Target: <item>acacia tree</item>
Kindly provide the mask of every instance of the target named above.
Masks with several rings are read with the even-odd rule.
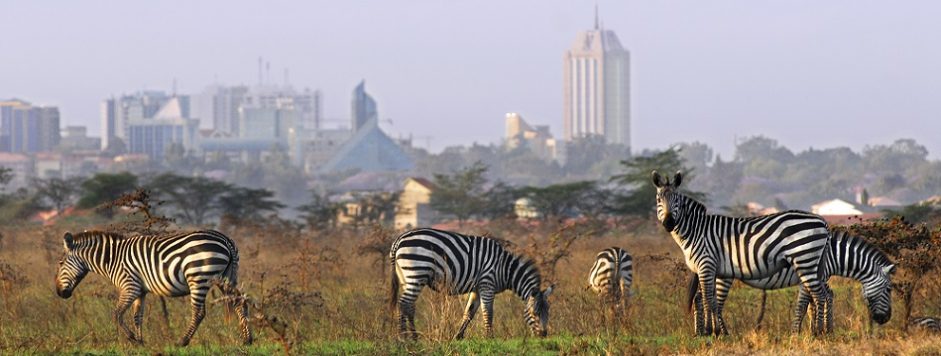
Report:
[[[91,178],[86,180],[81,184],[82,194],[77,204],[79,208],[93,208],[110,202],[119,198],[125,193],[131,192],[137,187],[138,179],[135,175],[127,172],[114,174],[106,173],[99,173]],[[111,207],[105,207],[99,210],[101,214],[109,218],[113,216],[113,212]]]
[[[450,215],[457,219],[460,225],[483,210],[487,203],[484,197],[486,192],[485,187],[487,180],[485,176],[488,167],[479,161],[470,166],[449,174],[434,174],[434,182],[437,188],[432,192],[429,205],[433,209],[444,215]]]
[[[651,180],[651,172],[655,170],[669,174],[678,171],[683,171],[684,182],[691,182],[693,177],[692,169],[686,167],[677,149],[671,148],[664,151],[645,156],[639,156],[620,162],[627,172],[611,177],[611,182],[618,184],[626,193],[617,194],[614,198],[614,204],[611,212],[622,214],[637,215],[648,217],[654,213],[656,190]],[[681,192],[693,198],[701,201],[705,200],[705,194],[681,188]],[[686,183],[683,187],[689,187],[690,183]]]
[[[311,191],[311,200],[307,203],[297,208],[301,213],[301,217],[309,229],[320,229],[320,230],[332,228],[336,226],[337,219],[337,215],[342,207],[337,203],[331,202],[325,194],[321,194],[315,191]]]
[[[67,179],[55,178],[45,179],[34,178],[31,182],[38,198],[42,201],[51,205],[56,211],[61,212],[80,192],[80,186],[81,178],[73,178]]]
[[[521,189],[522,194],[528,198],[535,209],[542,214],[543,220],[549,220],[550,218],[561,219],[567,216],[576,216],[591,209],[591,205],[600,204],[604,203],[601,201],[592,201],[599,197],[594,194],[597,185],[591,181],[581,181],[577,182],[552,185],[544,187],[528,187]]]
[[[286,206],[275,200],[273,192],[266,189],[256,189],[241,187],[230,186],[229,190],[218,198],[218,206],[222,219],[233,222],[256,221],[260,220],[264,218],[264,213],[274,213]]]
[[[166,173],[153,178],[147,186],[156,193],[171,206],[175,208],[176,216],[183,223],[202,225],[210,218],[218,214],[220,210],[219,200],[224,194],[233,189],[231,185],[227,183],[210,179],[205,177],[188,177],[176,175],[172,173]]]

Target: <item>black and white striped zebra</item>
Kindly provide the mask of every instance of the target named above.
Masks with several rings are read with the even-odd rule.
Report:
[[[400,314],[400,332],[405,336],[417,337],[414,321],[416,300],[425,286],[452,295],[470,294],[465,310],[461,327],[455,338],[461,339],[479,307],[483,304],[483,315],[487,336],[491,338],[493,331],[493,301],[495,294],[509,289],[525,301],[524,319],[535,335],[546,336],[549,313],[548,297],[552,292],[553,286],[542,291],[540,274],[533,262],[525,257],[507,251],[500,241],[485,237],[464,235],[447,231],[425,228],[411,230],[398,237],[391,248],[390,257],[393,267],[391,279],[391,304],[393,308],[398,301]],[[400,286],[405,290],[398,296]]]
[[[891,302],[891,278],[895,271],[896,267],[885,254],[861,238],[852,236],[842,231],[832,233],[830,240],[821,277],[839,276],[858,280],[862,285],[862,293],[867,302],[871,319],[879,324],[883,324],[889,321],[892,315]],[[744,279],[743,283],[752,287],[764,290],[773,290],[800,285],[801,281],[790,265],[771,276],[761,279]],[[798,333],[812,298],[805,289],[801,288],[792,321],[792,330]],[[717,312],[721,314],[734,279],[719,278],[716,285],[717,299]],[[702,304],[699,300],[693,301],[692,298],[701,298],[697,281],[694,277],[691,281],[688,298],[691,306]],[[832,309],[828,304],[825,309],[827,330],[832,330]],[[832,303],[831,294],[826,303]],[[696,310],[697,316],[702,310]]]
[[[927,331],[935,333],[941,333],[941,319],[932,317],[914,317],[909,320],[909,326],[921,329]]]
[[[654,170],[651,177],[656,188],[657,217],[663,227],[670,233],[683,252],[688,267],[698,275],[701,291],[704,296],[704,334],[726,334],[724,323],[718,311],[715,294],[717,278],[759,279],[770,277],[788,265],[795,269],[802,284],[810,291],[814,301],[816,313],[812,327],[815,334],[823,332],[823,311],[828,292],[826,281],[819,278],[820,262],[826,252],[826,243],[829,236],[828,225],[821,217],[807,212],[789,211],[758,217],[742,218],[708,214],[704,205],[680,193],[678,189],[682,181],[682,173],[676,172],[672,183]]]
[[[95,231],[73,234],[66,232],[64,236],[65,253],[59,263],[57,275],[57,294],[63,298],[69,298],[77,286],[89,271],[108,277],[119,290],[119,301],[111,316],[130,341],[143,344],[142,327],[145,296],[150,293],[159,296],[179,297],[190,296],[192,316],[187,330],[179,342],[182,347],[188,344],[205,315],[205,302],[209,289],[218,281],[223,282],[223,293],[228,293],[227,288],[236,286],[239,260],[238,250],[231,239],[219,232],[208,230],[161,236],[140,236],[128,237],[115,233]],[[234,298],[229,298],[239,317],[242,337],[245,344],[252,344],[252,335],[249,327],[247,306],[244,302],[236,303]],[[124,313],[133,306],[135,330],[131,331],[124,322]]]
[[[614,301],[621,301],[623,297],[632,295],[631,291],[631,287],[633,279],[633,264],[632,257],[624,250],[618,247],[610,247],[599,252],[596,256],[596,260],[589,274],[589,288],[598,293]]]

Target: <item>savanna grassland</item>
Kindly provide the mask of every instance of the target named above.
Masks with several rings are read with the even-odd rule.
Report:
[[[507,291],[495,301],[495,339],[484,339],[480,318],[471,325],[467,341],[449,341],[459,326],[465,299],[442,295],[426,289],[418,305],[417,327],[422,336],[419,342],[398,341],[396,313],[388,307],[389,282],[388,247],[397,232],[376,227],[310,232],[285,224],[218,228],[235,239],[241,251],[240,288],[251,301],[257,343],[250,347],[240,347],[236,317],[218,302],[209,304],[207,316],[188,349],[173,346],[190,318],[187,298],[166,299],[167,315],[163,314],[160,297],[147,297],[143,346],[134,346],[122,338],[110,316],[117,294],[110,282],[100,276],[88,276],[68,301],[56,297],[54,279],[63,232],[89,229],[104,222],[86,218],[44,227],[32,225],[3,227],[0,243],[0,354],[40,353],[103,354],[266,354],[287,352],[301,354],[708,354],[941,354],[941,336],[902,330],[902,320],[895,316],[887,325],[870,329],[867,310],[858,283],[835,278],[831,281],[836,294],[836,334],[818,339],[787,331],[796,289],[770,292],[762,330],[754,330],[761,292],[737,284],[725,313],[732,335],[716,339],[693,337],[691,317],[684,311],[687,271],[678,248],[668,236],[646,220],[614,227],[600,223],[582,222],[564,228],[555,224],[523,225],[509,220],[464,228],[467,233],[488,234],[510,240],[517,250],[534,257],[542,266],[544,279],[558,288],[551,298],[550,338],[532,338],[522,319],[523,302]],[[595,252],[613,245],[624,247],[635,257],[635,293],[623,318],[616,319],[602,307],[598,298],[585,288]],[[921,293],[916,314],[939,315],[938,290],[934,285]],[[214,292],[209,301],[221,296]]]

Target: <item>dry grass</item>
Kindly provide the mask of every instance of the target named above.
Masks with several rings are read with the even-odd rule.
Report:
[[[941,354],[941,337],[919,334],[910,337],[901,332],[901,321],[896,319],[870,333],[866,309],[857,284],[835,279],[837,334],[819,340],[787,332],[795,290],[770,292],[763,331],[752,331],[761,293],[743,286],[734,287],[726,314],[732,336],[717,339],[693,337],[691,319],[683,310],[687,272],[674,242],[653,227],[631,227],[629,231],[574,227],[522,227],[508,221],[488,226],[486,231],[466,231],[503,237],[523,251],[530,251],[554,265],[555,273],[550,277],[558,289],[551,299],[550,339],[532,339],[522,317],[523,303],[507,291],[496,298],[495,340],[482,339],[482,323],[477,319],[468,331],[468,341],[449,342],[458,328],[466,299],[425,290],[418,304],[417,326],[423,340],[413,344],[396,340],[398,322],[387,306],[389,272],[371,243],[388,240],[389,230],[373,229],[305,232],[289,227],[260,226],[227,231],[238,243],[241,251],[240,288],[259,306],[255,310],[277,320],[278,326],[256,324],[257,344],[250,348],[239,348],[238,321],[219,304],[210,304],[208,315],[185,353],[273,353],[289,348],[296,353],[336,354],[475,353],[580,353],[809,354]],[[77,224],[42,228],[35,226],[6,227],[0,258],[0,353],[98,352],[179,353],[185,350],[170,347],[183,330],[189,313],[185,298],[168,299],[169,330],[160,316],[158,298],[148,298],[144,334],[146,346],[135,347],[121,339],[109,315],[117,294],[109,282],[99,276],[89,276],[68,301],[55,296],[53,276],[61,249],[61,232],[85,230]],[[635,258],[635,295],[623,319],[617,321],[604,313],[597,297],[584,287],[596,252],[612,245],[627,249]],[[920,310],[930,315],[940,313],[936,304]]]

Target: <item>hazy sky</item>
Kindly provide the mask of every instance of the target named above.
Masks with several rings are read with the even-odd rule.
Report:
[[[80,124],[99,134],[99,103],[104,97],[145,88],[169,90],[176,77],[180,94],[198,92],[210,83],[255,84],[259,55],[271,62],[272,77],[280,82],[287,66],[292,85],[322,89],[325,95],[325,113],[329,119],[348,120],[350,93],[357,81],[366,78],[368,91],[377,99],[381,118],[392,118],[392,124],[382,124],[390,133],[433,137],[431,147],[497,141],[503,133],[505,112],[517,111],[533,124],[551,124],[554,135],[561,136],[562,56],[579,31],[593,26],[593,1],[337,1],[333,2],[229,1],[4,1],[0,19],[0,98],[15,97],[60,107],[64,125]],[[735,138],[763,133],[794,149],[887,144],[900,137],[911,137],[928,146],[934,159],[941,154],[941,1],[620,1],[606,0],[599,3],[604,27],[614,30],[632,54],[632,136],[635,149],[664,147],[673,142],[698,140],[708,143],[729,159]]]

